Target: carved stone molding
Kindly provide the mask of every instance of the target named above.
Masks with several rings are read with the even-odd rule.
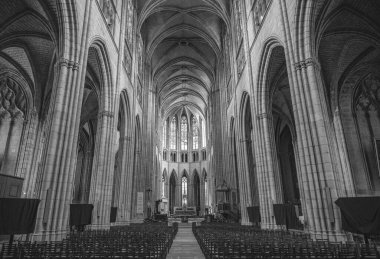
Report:
[[[107,111],[102,111],[100,112],[99,112],[98,116],[99,118],[106,117],[113,118],[114,116],[113,112]]]
[[[60,58],[59,62],[59,66],[61,66],[62,68],[62,66],[66,67],[70,69],[77,70],[79,69],[79,63],[65,58]]]
[[[294,65],[296,69],[296,70],[300,70],[305,69],[310,66],[312,66],[318,69],[320,68],[318,61],[317,61],[313,58],[308,58],[302,61],[300,61],[294,64]]]
[[[27,101],[23,91],[20,85],[10,78],[6,78],[0,81],[0,109],[1,117],[6,117],[11,116],[13,120],[23,119],[27,109],[26,105]]]
[[[380,79],[373,75],[371,74],[365,78],[360,85],[356,96],[356,106],[357,110],[362,110],[366,112],[371,111],[375,111],[380,109]]]

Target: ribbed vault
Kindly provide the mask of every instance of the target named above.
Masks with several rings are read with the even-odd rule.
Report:
[[[205,118],[209,104],[209,95],[212,90],[218,87],[215,83],[217,66],[222,46],[221,34],[228,26],[229,20],[226,5],[229,1],[201,0],[184,1],[180,0],[164,0],[158,1],[145,0],[137,2],[137,9],[139,13],[139,26],[147,55],[147,61],[150,65],[154,89],[157,94],[160,111],[164,118],[173,114],[180,109],[184,107]]]

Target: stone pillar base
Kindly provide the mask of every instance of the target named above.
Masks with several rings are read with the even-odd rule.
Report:
[[[282,226],[277,225],[274,223],[261,223],[261,229],[273,230],[277,230],[282,229]]]
[[[140,218],[134,218],[136,219],[131,219],[130,223],[132,223],[139,224],[144,222],[144,219]]]
[[[95,230],[109,230],[111,225],[110,223],[106,224],[93,224],[86,226],[86,229]]]
[[[66,238],[70,231],[67,229],[65,230],[54,230],[38,232],[34,233],[30,235],[30,239],[32,242],[35,241],[60,241]]]
[[[308,233],[313,240],[321,239],[328,240],[334,242],[342,242],[344,243],[350,240],[350,238],[346,233],[342,232],[333,232],[315,231],[305,231],[305,233]]]
[[[130,225],[131,222],[129,220],[127,221],[119,221],[112,223],[111,222],[111,226],[126,226]]]
[[[248,221],[242,220],[241,225],[246,226],[252,226],[253,224],[253,223]]]

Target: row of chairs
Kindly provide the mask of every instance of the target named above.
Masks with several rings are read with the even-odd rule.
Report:
[[[20,242],[13,244],[10,248],[8,245],[4,245],[0,252],[0,258],[165,258],[168,253],[178,229],[178,225],[174,223],[172,228],[164,224],[155,223],[157,224],[138,224],[129,226],[117,227],[113,227],[109,230],[89,230],[82,232],[70,233],[65,240],[57,242]]]
[[[380,255],[375,246],[356,243],[335,243],[327,241],[313,241],[307,234],[300,232],[291,232],[283,230],[263,230],[251,227],[245,226],[218,224],[203,224],[197,227],[193,224],[193,232],[206,258],[299,258],[332,259],[339,258],[344,259],[353,258],[357,259],[362,258],[375,259],[379,259]]]

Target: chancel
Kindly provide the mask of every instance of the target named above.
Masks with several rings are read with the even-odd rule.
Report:
[[[0,0],[0,258],[327,258],[380,258],[380,1],[376,0]]]

